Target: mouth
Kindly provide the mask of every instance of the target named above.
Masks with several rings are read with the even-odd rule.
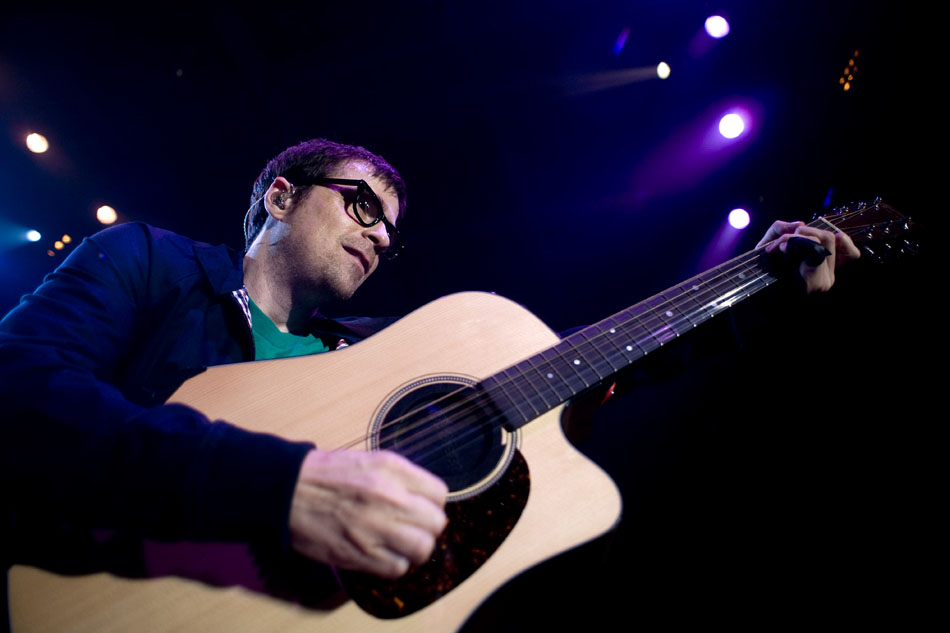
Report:
[[[364,274],[368,274],[370,270],[371,264],[369,258],[361,251],[357,249],[349,247],[344,247],[344,250],[358,260],[363,269]]]

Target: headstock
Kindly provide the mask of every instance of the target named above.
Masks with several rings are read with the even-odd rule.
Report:
[[[882,262],[916,255],[920,249],[914,235],[917,226],[911,218],[902,214],[879,198],[869,202],[862,202],[834,209],[832,213],[824,216],[817,217],[809,225],[820,227],[829,224],[837,230],[847,233],[862,252],[862,257],[875,262]]]

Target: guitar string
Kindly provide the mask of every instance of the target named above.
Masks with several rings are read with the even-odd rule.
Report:
[[[483,392],[473,397],[470,396],[467,400],[463,399],[452,407],[444,410],[439,414],[432,415],[417,421],[397,431],[394,435],[403,435],[414,430],[419,427],[427,424],[433,419],[441,416],[444,420],[443,427],[457,423],[461,418],[452,418],[449,414],[457,413],[452,409],[457,409],[468,406],[470,409],[483,408],[491,401],[490,395]],[[693,321],[689,318],[703,313],[703,309],[693,309],[691,312],[683,310],[677,306],[677,310],[686,318],[679,318],[674,321],[666,322],[652,314],[651,311],[646,311],[622,322],[616,324],[614,328],[623,328],[634,323],[641,323],[641,329],[649,331],[650,328],[655,326],[660,323],[669,323],[673,325],[673,330],[678,324],[688,321]],[[611,367],[610,374],[618,370],[607,359],[602,349],[598,348],[598,344],[604,341],[605,334],[602,332],[586,340],[605,360]],[[402,416],[381,426],[380,430],[393,424],[403,423],[408,418],[419,413],[419,409],[409,412]],[[684,293],[671,299],[667,299],[662,303],[657,306],[654,310],[659,310],[659,307],[668,307],[679,299],[681,303],[688,293]],[[721,273],[715,277],[711,277],[706,283],[709,288],[715,288],[716,284],[721,282],[725,275]],[[747,253],[742,264],[746,265],[758,259],[759,253]],[[507,386],[514,385],[517,379],[510,379],[506,381],[500,381],[495,384],[503,390]],[[459,396],[464,390],[459,389],[444,396],[435,402],[440,402],[440,401]],[[534,418],[553,407],[545,403],[541,412],[537,411],[538,407],[532,405]],[[530,381],[526,381],[529,386],[536,392],[538,398],[544,403],[543,397],[537,390]],[[717,297],[722,295],[706,289],[705,294],[712,294]],[[690,305],[699,304],[694,297],[689,300]],[[362,442],[365,438],[355,440],[352,444],[354,446]],[[542,367],[545,364],[551,365],[551,360],[547,359],[544,363],[537,364]],[[434,429],[433,434],[445,431],[444,427],[438,429]],[[464,408],[462,414],[467,418],[470,411]],[[642,346],[638,345],[639,350],[645,354],[653,350],[643,351]],[[563,354],[556,353],[556,357],[562,360],[564,359]],[[652,317],[652,320],[645,320],[640,317]],[[604,378],[598,376],[597,383]],[[753,280],[753,283],[758,280],[761,276]],[[517,404],[513,403],[517,411]],[[410,440],[414,440],[418,438],[410,438]],[[737,269],[739,267],[734,267],[733,270]],[[555,369],[553,366],[549,369]],[[392,436],[388,439],[394,439]],[[519,409],[519,413],[523,414]],[[431,431],[431,424],[429,428]]]
[[[453,409],[457,409],[468,406],[472,410],[484,408],[485,404],[491,402],[490,394],[484,392],[476,394],[475,398],[462,399],[454,406],[438,414],[431,415],[415,422],[403,428],[398,430],[389,438],[390,442],[395,436],[404,435],[415,430],[421,426],[425,425],[428,429],[433,430],[433,438],[437,434],[445,431],[444,427],[455,423],[461,419],[446,418],[448,414],[453,413]],[[540,415],[553,407],[544,402],[544,398],[530,380],[520,375],[506,381],[497,381],[496,386],[501,388],[503,393],[511,400],[515,410],[521,415],[526,415],[518,408],[517,401],[511,399],[510,395],[505,390],[506,386],[514,385],[520,393],[522,391],[514,382],[519,378],[534,390],[544,405],[541,407],[542,411],[538,412],[536,407],[529,402],[531,408],[535,410],[532,417],[528,417],[529,420]],[[652,317],[652,321],[644,329],[649,332],[651,328],[658,324],[664,323],[663,318],[656,318],[656,315],[662,305],[668,307],[676,301],[688,296],[688,293],[682,293],[670,299],[663,297],[664,301],[651,309],[640,314],[634,314],[633,318],[618,324],[621,328],[629,325],[635,321],[643,322],[639,317],[646,315]],[[738,263],[738,265],[720,272],[715,276],[704,282],[708,286],[715,284],[720,283],[723,278],[727,279],[727,273],[734,271],[740,266],[747,265],[759,259],[761,249],[757,249],[733,259],[720,266],[720,268],[725,265]],[[685,319],[681,318],[665,324],[670,327],[675,331],[677,325],[681,325],[691,321],[690,316],[703,315],[703,310],[699,309],[691,312],[684,313]],[[416,409],[401,416],[380,426],[380,431],[384,428],[405,422],[408,418],[421,412],[424,409]],[[602,356],[603,356],[612,369],[611,374],[617,370],[607,359],[602,350],[597,347],[597,340],[601,338],[605,333],[601,333],[592,337],[586,341],[595,350]],[[450,398],[458,397],[465,389],[459,389],[444,395],[432,403],[429,403],[426,408]],[[433,429],[430,421],[439,417],[443,419],[442,428],[437,428]],[[359,438],[347,445],[351,447],[355,446],[365,441],[366,437]],[[691,281],[696,280],[703,281],[701,278],[704,273],[696,276],[682,285],[685,286]],[[662,295],[661,293],[636,305],[642,305],[648,301]],[[558,359],[563,360],[564,356],[558,352],[554,354]],[[819,226],[825,225],[819,218],[814,223]],[[848,215],[853,215],[864,212],[866,209],[855,211]],[[764,274],[750,283],[758,282],[766,274]],[[657,348],[654,348],[643,352],[644,355]],[[604,378],[598,375],[597,383]],[[463,413],[468,417],[468,411],[463,409]],[[546,364],[551,365],[550,359],[546,359]],[[503,374],[507,369],[495,375],[496,376]],[[678,307],[677,308],[682,314],[682,309]],[[596,368],[593,372],[597,373]],[[852,228],[847,230],[855,230]]]
[[[618,323],[613,327],[616,329],[626,327],[638,322],[641,324],[641,328],[647,331],[649,337],[651,334],[648,330],[661,323],[666,323],[662,319],[653,315],[656,310],[659,310],[660,306],[669,307],[668,304],[675,300],[686,296],[686,292],[676,297],[667,300],[663,303],[639,315],[634,316]],[[404,423],[406,419],[424,410],[439,404],[444,401],[459,395],[466,389],[464,387],[446,394],[422,407],[408,412],[397,418],[386,422],[377,429],[378,432],[391,426]],[[735,266],[727,271],[722,271],[717,275],[704,282],[707,287],[703,294],[711,294],[719,297],[714,291],[717,283],[723,285],[722,280],[726,278],[726,273],[731,272],[739,267]],[[438,414],[434,414],[427,419],[420,420],[414,423],[410,426],[405,427],[396,432],[396,435],[401,435],[414,430],[418,427],[426,424],[433,419],[440,416],[444,417],[448,413],[452,412],[452,408]],[[732,263],[738,259],[746,258],[750,261],[757,259],[761,254],[758,250],[746,253],[723,264],[724,265]],[[339,448],[352,448],[364,442],[369,437],[367,436],[355,439]],[[509,380],[496,382],[495,386],[504,390],[505,387],[514,385],[514,379],[507,379]],[[588,340],[595,346],[598,340],[603,341],[604,331]],[[562,354],[556,351],[555,355],[556,359],[563,361],[566,357]],[[654,319],[645,323],[642,319],[636,318],[641,316],[651,317]],[[465,400],[455,404],[456,408],[467,405]],[[655,296],[644,300],[636,305],[640,305],[660,295],[653,295]],[[626,316],[628,310],[612,316]],[[510,367],[495,374],[495,376],[503,374]],[[546,359],[544,363],[551,364],[551,359]],[[741,266],[747,264],[748,262],[741,262]],[[687,282],[694,280],[696,276]],[[625,338],[623,342],[629,342]],[[643,351],[641,346],[640,350]]]
[[[475,406],[470,406],[468,410],[464,410],[463,413],[465,417],[463,418],[456,417],[455,420],[448,419],[448,424],[450,424],[457,423],[457,425],[465,424],[465,421],[473,416],[476,412]],[[419,451],[427,447],[425,446],[439,439],[438,434],[445,431],[444,427],[448,425],[446,424],[442,424],[443,428],[439,429],[437,428],[434,432],[430,434],[428,441],[423,441],[421,445],[418,446]],[[544,400],[543,396],[538,391],[538,396],[540,397],[542,402],[544,406],[541,407],[542,411],[535,410],[532,416],[528,418],[527,422],[538,417],[553,407],[547,404]],[[687,322],[692,323],[692,319],[689,318],[692,316],[700,315],[704,312],[700,309],[696,309],[691,312],[683,313],[686,319],[679,319],[675,324],[682,324]],[[453,433],[452,436],[455,441],[455,444],[461,446],[465,446],[469,441],[464,439],[464,435],[461,435],[458,433]],[[474,429],[467,435],[475,435],[470,441],[475,441],[484,437],[479,431],[479,429]],[[486,394],[479,394],[478,399],[491,403],[491,398]],[[610,374],[614,373],[616,370],[609,361],[602,351],[598,350],[599,353],[607,360],[607,364],[610,365],[612,370]],[[482,423],[481,426],[484,426],[490,421],[484,417],[486,416],[476,416],[476,419],[481,420]],[[769,275],[767,272],[763,272],[758,278],[754,279],[751,283],[755,283],[765,277]],[[752,257],[750,258],[745,258],[744,264],[748,264],[756,261],[759,259],[756,257]],[[417,459],[424,459],[430,455],[428,454],[422,454],[417,457]],[[529,381],[531,380],[526,380],[527,384],[534,388],[534,384]],[[515,408],[519,414],[524,415],[518,408],[515,402]],[[469,399],[469,404],[475,404],[474,399]],[[598,375],[598,382],[602,381],[603,377]],[[687,293],[682,293],[684,294],[677,297],[678,298],[683,297]],[[417,439],[417,437],[410,437],[410,440]],[[596,336],[589,340],[592,341],[597,338]],[[739,258],[735,258],[736,260],[743,259],[741,256]],[[425,423],[426,422],[421,420],[419,424]],[[500,423],[491,423],[496,426]],[[459,442],[460,435],[463,441]],[[674,300],[669,300],[666,302],[670,303]],[[719,275],[720,279],[724,275]],[[502,374],[503,373],[508,370],[503,370]],[[564,399],[559,399],[559,402],[563,400]],[[854,231],[854,227],[850,230]],[[662,318],[658,321],[662,322]],[[593,347],[597,349],[595,344]],[[456,396],[459,392],[455,392]],[[532,405],[532,408],[537,408]],[[638,358],[633,360],[638,360],[639,356]],[[463,405],[466,403],[463,401]],[[734,266],[733,270],[736,268]],[[537,389],[534,390],[537,392]],[[421,437],[421,433],[419,436]]]
[[[667,298],[660,293],[639,303],[631,309],[605,319],[607,321],[617,316],[631,316],[633,317],[614,325],[614,329],[627,327],[636,322],[640,322],[641,326],[651,337],[655,336],[654,328],[660,324],[676,332],[677,326],[692,325],[693,317],[705,315],[703,305],[687,292],[683,292],[671,298]],[[423,451],[430,444],[440,438],[442,433],[446,433],[446,427],[465,425],[467,419],[482,412],[488,405],[493,403],[489,393],[481,392],[463,399],[440,413],[426,416],[394,432],[387,440],[392,441],[400,436],[414,431],[423,426],[423,432],[409,437],[409,441],[420,441],[424,442],[416,448]],[[553,407],[546,403],[544,397],[535,385],[522,373],[512,379],[505,376],[506,380],[498,380],[494,386],[500,388],[502,392],[511,402],[515,411],[520,415],[530,420],[541,415]],[[695,276],[679,286],[684,288],[692,281],[699,281],[710,287],[719,288],[724,285],[723,280],[734,285],[728,275],[741,267],[760,262],[763,246],[720,265],[718,274],[706,280],[701,279],[705,273]],[[525,398],[533,411],[532,417],[525,416],[518,406],[517,401],[507,393],[506,387],[512,386],[523,395],[525,394],[515,382],[520,378],[536,395],[542,404],[540,413],[533,402],[530,394]],[[394,425],[403,423],[409,418],[420,413],[441,402],[447,402],[449,398],[458,398],[466,389],[462,388],[446,394],[423,408],[418,408],[403,415],[380,426],[377,432]],[[611,370],[608,375],[617,371],[603,350],[598,347],[599,342],[604,342],[605,332],[601,332],[586,339],[583,343],[588,345],[602,357]],[[667,321],[657,316],[663,307],[672,307],[676,308],[683,316]],[[658,297],[662,297],[663,301],[639,314],[628,314],[633,309]],[[683,298],[688,298],[688,303],[695,303],[701,307],[684,312],[681,307],[676,305],[677,301],[683,302]],[[847,214],[842,214],[835,219],[840,220],[865,212],[868,208],[856,210]],[[343,447],[353,447],[364,442],[368,437],[362,437],[355,440]],[[764,272],[751,282],[746,282],[747,286],[757,283],[769,274]],[[846,232],[858,232],[865,229],[868,225],[861,227],[849,227]],[[645,351],[638,343],[642,355],[637,357],[634,361],[656,349],[656,347]],[[549,369],[554,369],[550,358],[538,365],[550,365]],[[431,420],[441,417],[442,423],[438,425],[431,425]],[[813,224],[817,226],[826,226],[822,219],[816,219]],[[591,368],[598,377],[595,384],[604,379],[596,369]],[[490,421],[479,414],[478,417],[484,422],[480,426],[484,427]],[[555,352],[555,358],[563,361],[565,357],[559,352]],[[462,442],[454,442],[455,445],[463,446],[468,442],[463,438]],[[483,437],[479,429],[475,429],[474,434],[479,438]],[[417,457],[416,459],[426,459],[431,453]],[[494,375],[504,375],[510,367]],[[424,433],[429,430],[429,439],[425,440]],[[648,317],[646,325],[640,317]],[[491,426],[499,426],[499,422],[491,422]],[[460,408],[462,417],[457,416]],[[732,266],[723,270],[723,266]],[[537,372],[538,367],[531,367]],[[737,295],[745,294],[739,291]],[[707,306],[716,301],[705,304]],[[587,332],[590,327],[582,331]],[[630,361],[623,364],[630,365]],[[457,440],[457,436],[452,437]]]
[[[436,425],[430,424],[418,433],[408,436],[406,445],[400,447],[401,452],[418,463],[431,457],[442,446],[432,446],[435,442],[439,442],[446,432],[452,437],[452,446],[462,448],[485,437],[481,430],[486,427],[495,428],[504,424],[504,416],[494,415],[490,417],[479,415],[480,410],[493,404],[489,394],[480,393],[464,402],[465,407],[460,411],[455,411],[452,416],[443,415],[440,423]],[[535,411],[530,419],[538,417],[554,407],[544,406],[540,413]],[[702,309],[696,309],[691,315],[695,316],[701,314]],[[474,420],[480,423],[475,427],[469,423]],[[454,430],[453,427],[460,427],[462,430]],[[764,274],[759,279],[768,275]]]

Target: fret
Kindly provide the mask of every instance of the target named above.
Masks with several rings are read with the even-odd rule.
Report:
[[[600,348],[600,343],[603,338],[596,325],[580,331],[568,338],[571,339],[579,339],[574,345],[577,350],[580,351],[590,364],[592,368],[602,379],[616,372],[618,368],[610,360],[607,354]]]
[[[502,374],[497,374],[484,380],[480,383],[490,397],[492,401],[502,412],[505,418],[510,423],[506,426],[515,428],[537,417],[530,411],[525,410],[519,398],[513,397],[509,386],[505,384],[505,379]],[[519,423],[511,426],[512,418]]]
[[[611,320],[602,322],[598,324],[601,331],[600,337],[602,341],[601,350],[609,350],[607,354],[611,364],[620,369],[625,367],[638,358],[643,356],[642,350],[630,339],[633,328],[612,317]]]
[[[728,273],[731,262],[725,264],[707,272],[700,276],[706,282],[706,286],[711,290],[712,295],[705,305],[712,315],[716,314],[730,307],[735,301],[738,286],[730,278]]]
[[[658,296],[653,296],[637,305],[643,307],[643,311],[638,317],[640,321],[648,332],[659,345],[663,345],[677,337],[678,333],[670,327],[668,323],[661,317],[664,302],[662,298]]]
[[[578,381],[582,384],[584,389],[590,387],[599,382],[605,377],[598,374],[575,346],[570,337],[555,346],[561,357],[561,367],[563,372],[571,374]],[[574,381],[573,385],[577,387],[578,383]],[[583,389],[579,389],[576,393],[578,393]]]
[[[668,299],[663,293],[650,298],[645,302],[651,309],[652,313],[658,321],[662,322],[663,328],[667,331],[671,332],[674,336],[678,336],[692,329],[692,325],[687,317],[683,316],[675,304]]]
[[[617,326],[618,321],[615,317],[611,317],[586,328],[583,332],[596,339],[595,343],[599,353],[603,355],[608,365],[615,370],[625,367],[629,362],[623,348],[626,343],[626,337],[622,331],[618,331]]]
[[[640,328],[636,321],[631,322],[621,317],[626,313],[622,312],[605,319],[598,324],[602,329],[604,335],[618,353],[624,364],[628,364],[634,360],[643,356],[646,352],[636,343],[635,338]]]
[[[566,363],[557,346],[541,352],[540,356],[544,361],[546,368],[545,377],[549,379],[552,386],[563,399],[564,402],[581,391],[589,385],[577,384],[579,383],[574,372],[564,372]]]
[[[712,317],[715,313],[711,312],[707,304],[713,298],[713,293],[706,283],[698,278],[694,278],[679,287],[680,296],[684,298],[684,302],[687,302],[688,310],[692,316],[692,320],[695,325],[703,322]]]
[[[636,335],[641,329],[637,322],[622,319],[620,315],[625,313],[620,313],[600,322],[596,325],[601,332],[600,337],[604,342],[609,342],[609,348],[614,351],[609,355],[611,362],[618,370],[645,356],[646,352],[638,345],[634,339]]]
[[[733,261],[731,274],[729,280],[734,287],[728,300],[729,306],[746,298],[770,283],[770,277],[762,266],[762,255],[753,253]]]
[[[704,320],[701,314],[698,316],[694,309],[694,303],[688,296],[674,289],[662,293],[669,303],[669,309],[681,323],[680,335],[692,329]]]
[[[551,408],[564,401],[564,394],[569,393],[569,389],[558,375],[543,367],[543,361],[538,357],[530,357],[515,366],[529,379],[543,401]],[[555,386],[559,384],[566,391],[560,392]]]
[[[653,334],[652,328],[647,325],[650,323],[649,316],[646,312],[646,307],[641,303],[621,313],[628,322],[631,329],[631,338],[644,354],[649,353],[659,348],[662,344]]]
[[[513,387],[520,397],[519,401],[530,407],[536,417],[547,410],[537,391],[516,367],[511,367],[501,372],[508,384]]]

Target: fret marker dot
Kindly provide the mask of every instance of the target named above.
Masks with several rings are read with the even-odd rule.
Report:
[[[665,313],[667,317],[673,317],[674,315],[672,311],[666,311],[666,313]]]
[[[699,291],[699,287],[696,285],[695,284],[692,288],[692,290],[697,291]]]
[[[615,334],[616,332],[616,330],[612,328],[609,331],[610,334]]]
[[[739,279],[745,279],[745,277],[744,273],[739,273],[738,276]]]
[[[553,374],[551,373],[547,373],[546,377],[549,379],[553,379]]]
[[[628,351],[632,351],[632,346],[628,345],[627,347],[626,345],[626,350]]]
[[[580,365],[581,363],[579,359],[575,359],[573,362],[574,365]]]

